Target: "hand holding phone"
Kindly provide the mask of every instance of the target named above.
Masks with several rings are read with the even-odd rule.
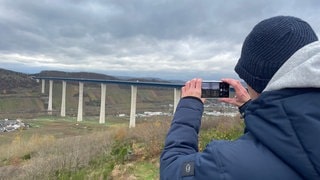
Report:
[[[231,94],[235,94],[234,95],[233,97],[221,98],[220,97],[219,101],[222,102],[234,105],[238,107],[240,107],[245,103],[251,99],[251,98],[247,90],[243,84],[238,80],[230,78],[226,78],[221,80],[224,82],[230,84],[231,88],[232,86],[235,92]]]
[[[181,98],[188,97],[192,97],[199,98],[203,103],[204,101],[205,100],[201,98],[201,86],[202,80],[198,78],[195,78],[191,80],[186,82],[185,84],[186,85],[182,87],[181,92]]]

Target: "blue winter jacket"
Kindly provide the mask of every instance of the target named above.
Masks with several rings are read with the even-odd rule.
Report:
[[[203,110],[203,105],[201,101],[193,98],[181,98],[165,142],[165,146],[160,159],[160,178],[172,180],[177,179],[230,180],[228,179],[251,180],[295,180],[300,179],[315,180],[320,179],[320,141],[317,139],[320,138],[320,88],[306,88],[294,89],[292,88],[265,92],[261,94],[259,98],[251,102],[245,112],[245,118],[246,132],[238,140],[230,141],[214,140],[206,146],[203,152],[198,152],[198,136]]]

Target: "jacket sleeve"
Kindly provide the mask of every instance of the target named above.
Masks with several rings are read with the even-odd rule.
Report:
[[[195,98],[188,97],[180,100],[178,105],[170,128],[166,138],[164,148],[160,158],[160,173],[161,179],[168,179],[164,177],[170,177],[170,179],[179,179],[177,178],[173,178],[172,174],[179,175],[177,172],[178,168],[173,166],[178,166],[177,159],[182,156],[193,154],[198,152],[198,134],[201,123],[201,119],[203,111],[203,103],[199,100]]]
[[[196,169],[202,169],[201,161],[203,160],[204,153],[198,153],[198,134],[201,123],[201,119],[203,111],[203,103],[198,99],[188,97],[180,100],[169,131],[166,138],[164,148],[160,158],[160,179],[193,179],[197,178]]]

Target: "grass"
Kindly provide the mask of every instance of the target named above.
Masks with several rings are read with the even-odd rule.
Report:
[[[76,118],[66,118],[46,117],[42,117],[39,119],[32,119],[24,120],[24,122],[29,124],[32,127],[26,131],[16,131],[8,133],[2,133],[0,136],[0,146],[9,142],[12,142],[15,138],[19,138],[23,141],[27,141],[32,136],[37,134],[43,136],[50,135],[56,138],[60,138],[70,136],[82,135],[91,133],[94,131],[101,131],[105,130],[109,128],[108,126],[114,122],[109,122],[104,125],[99,124],[93,121],[76,122]]]
[[[7,133],[0,134],[0,179],[148,179],[159,179],[159,158],[163,145],[166,134],[171,122],[171,117],[153,117],[152,121],[137,119],[137,127],[128,129],[128,120],[108,119],[106,126],[100,124],[94,119],[87,119],[82,122],[76,122],[74,118],[65,118],[44,117],[27,121],[33,126],[30,129]],[[213,139],[234,139],[241,135],[243,130],[243,125],[238,118],[214,118],[204,118],[199,137],[199,146],[202,150],[207,143]]]
[[[134,173],[138,179],[159,179],[159,172],[158,168],[160,168],[153,162],[139,162],[134,165],[133,175]]]

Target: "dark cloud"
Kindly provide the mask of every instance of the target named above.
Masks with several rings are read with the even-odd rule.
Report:
[[[242,42],[254,25],[263,19],[277,15],[290,15],[297,16],[308,21],[318,34],[320,30],[317,14],[320,0],[307,0],[303,1],[293,0],[272,0],[268,1],[258,0],[237,0],[233,1],[217,0],[203,0],[199,1],[189,0],[158,0],[154,1],[146,0],[58,0],[52,1],[30,0],[22,0],[10,1],[0,0],[0,57],[9,67],[22,66],[37,70],[49,68],[54,68],[74,71],[79,70],[120,73],[147,75],[173,75],[178,72],[183,73],[180,77],[195,76],[197,71],[202,71],[201,76],[222,74],[228,76],[233,74],[233,67],[239,55]]]

